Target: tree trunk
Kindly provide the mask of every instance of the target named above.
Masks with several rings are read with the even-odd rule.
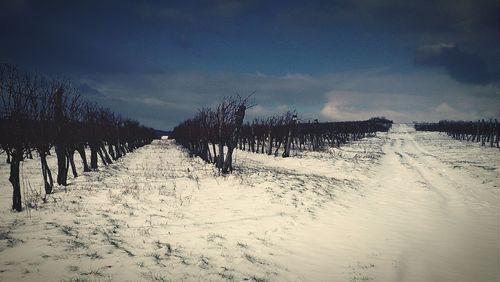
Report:
[[[64,141],[63,136],[67,133],[64,130],[64,118],[63,107],[62,96],[64,92],[62,88],[58,88],[55,93],[55,103],[54,107],[56,130],[56,144],[55,149],[57,157],[58,169],[57,183],[60,185],[67,186],[67,173],[68,169],[67,164],[67,152],[66,145]]]
[[[74,178],[78,177],[77,171],[76,168],[74,161],[74,149],[69,149],[67,153],[67,157],[69,162],[70,167],[71,165],[72,173]]]
[[[208,142],[204,141],[203,141],[201,145],[201,151],[202,159],[204,159],[204,161],[209,162],[210,156],[208,144]]]
[[[282,155],[284,157],[288,157],[290,156],[290,152],[292,140],[292,132],[294,124],[294,121],[292,121],[289,128],[288,137],[286,141],[284,151]]]
[[[230,139],[227,144],[228,149],[227,153],[226,158],[224,161],[222,172],[224,173],[228,173],[233,171],[232,162],[232,157],[234,149],[236,148],[240,133],[242,123],[244,118],[246,107],[242,104],[238,109],[238,110],[235,114],[235,127],[231,136]]]
[[[213,163],[213,160],[209,145],[207,142],[206,146],[207,152],[207,162],[211,163],[212,161]]]
[[[227,140],[223,140],[222,132],[223,128],[223,122],[224,118],[222,115],[222,113],[219,113],[219,124],[218,133],[219,141],[218,145],[219,149],[217,160],[217,167],[219,170],[219,171],[223,168],[224,164],[224,142]]]
[[[272,153],[272,139],[271,130],[269,130],[268,135],[268,144],[267,155],[271,155]]]
[[[219,150],[217,158],[217,168],[222,169],[224,164],[224,143],[221,139],[221,141],[219,141]]]
[[[115,144],[115,155],[117,159],[121,158],[122,157],[122,153],[120,147],[120,143],[118,139]]]
[[[97,147],[97,150],[96,150],[101,159],[101,160],[106,167],[108,165],[107,160],[106,160],[100,147]]]
[[[278,145],[277,143],[276,147],[274,154],[276,158],[278,155],[279,150],[281,146],[282,142],[278,142]]]
[[[21,212],[22,210],[21,196],[20,177],[19,175],[20,171],[20,162],[22,159],[22,151],[18,150],[12,150],[12,156],[10,166],[10,175],[9,180],[13,187],[13,202],[12,209],[17,210],[15,211]]]
[[[67,154],[66,149],[62,146],[55,146],[55,149],[57,158],[58,170],[57,183],[60,185],[67,186],[67,174],[68,170],[67,163]]]
[[[232,167],[232,157],[235,146],[234,148],[233,146],[228,144],[228,150],[226,156],[226,160],[225,158],[222,170],[223,173],[227,173],[232,172],[233,168]]]
[[[106,150],[104,142],[102,142],[101,145],[101,150],[103,154],[107,164],[111,164],[112,162],[112,161],[107,151]]]
[[[77,150],[82,160],[83,165],[84,169],[84,172],[90,172],[91,170],[88,165],[87,159],[86,156],[85,148],[84,144],[80,144],[77,146]]]
[[[90,165],[91,169],[95,170],[98,169],[98,162],[97,149],[95,145],[93,144],[90,145],[91,155],[91,161]]]
[[[40,153],[40,157],[42,172],[42,176],[43,174],[45,193],[47,194],[51,194],[53,189],[53,182],[52,175],[47,163],[46,156],[46,152],[42,152]]]
[[[126,147],[124,143],[123,145],[121,142],[120,147],[122,155],[123,156],[125,156],[127,153]]]
[[[213,158],[212,163],[216,164],[217,162],[217,154],[216,147],[215,143],[212,143],[213,154]]]
[[[114,151],[113,146],[111,142],[108,142],[108,151],[112,159],[115,161],[117,160],[117,158]]]

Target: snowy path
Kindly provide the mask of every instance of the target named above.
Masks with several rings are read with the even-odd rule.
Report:
[[[390,137],[391,145],[386,147],[386,157],[383,161],[378,179],[372,184],[383,188],[383,192],[373,194],[378,198],[372,202],[381,204],[379,219],[383,219],[381,225],[383,230],[397,230],[401,246],[398,251],[398,265],[394,280],[415,281],[499,281],[499,245],[499,208],[498,177],[496,181],[497,187],[482,183],[483,179],[474,178],[462,171],[455,170],[442,162],[438,155],[433,155],[421,147],[415,137],[414,129],[405,126],[395,127]]]
[[[236,151],[237,172],[227,177],[219,177],[212,166],[191,158],[170,141],[158,141],[97,172],[88,173],[70,181],[67,192],[59,188],[30,218],[24,213],[9,212],[10,194],[6,165],[0,164],[0,187],[5,190],[0,195],[0,281],[196,281],[200,280],[259,281],[499,281],[500,154],[496,150],[454,140],[437,133],[417,132],[405,125],[395,125],[392,131],[326,152],[302,152],[291,159]],[[39,163],[35,160],[23,163],[23,173],[33,187],[39,187]],[[48,164],[55,168],[55,159],[51,157]]]
[[[338,208],[330,209],[304,230],[299,230],[292,236],[301,243],[311,241],[311,234],[316,234],[314,248],[303,254],[303,260],[296,260],[294,264],[305,266],[301,271],[304,278],[315,280],[329,280],[342,278],[353,281],[500,281],[499,194],[498,167],[492,177],[476,178],[465,171],[454,169],[444,162],[447,153],[439,150],[430,153],[420,144],[413,129],[404,125],[396,126],[388,135],[388,141],[383,150],[385,155],[376,171],[376,176],[366,180],[364,184],[365,197],[347,202],[351,209],[340,214]],[[348,261],[347,270],[337,266],[345,266]]]

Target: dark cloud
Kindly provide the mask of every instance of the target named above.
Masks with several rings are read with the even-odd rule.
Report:
[[[457,81],[465,83],[478,84],[486,84],[492,81],[492,75],[489,70],[486,62],[479,56],[465,52],[459,48],[454,44],[437,44],[433,45],[420,46],[416,51],[415,56],[415,64],[420,65],[434,67],[444,67],[450,76]]]
[[[497,22],[495,11],[498,7],[498,2],[494,0],[466,0],[462,1],[450,0],[431,0],[411,1],[389,0],[321,0],[317,1],[292,1],[277,14],[284,23],[294,26],[306,25],[304,26],[331,24],[341,24],[356,25],[373,29],[380,29],[407,32],[425,32],[460,31],[483,28],[496,28]]]
[[[497,0],[434,0],[411,1],[389,0],[370,1],[362,0],[262,1],[238,0],[172,1],[140,1],[124,0],[52,1],[7,0],[0,2],[0,42],[0,60],[13,62],[31,67],[57,69],[63,72],[78,70],[82,73],[139,72],[163,67],[155,57],[163,49],[166,54],[179,55],[167,48],[172,45],[194,56],[213,53],[206,44],[207,38],[245,46],[257,45],[254,51],[266,48],[265,41],[275,40],[306,45],[305,39],[311,30],[326,40],[335,35],[335,30],[342,29],[356,38],[360,33],[375,36],[391,33],[396,34],[395,38],[402,38],[408,34],[414,34],[419,44],[443,41],[443,36],[448,41],[474,45],[474,52],[481,50],[498,60],[499,52],[491,51],[492,40],[483,34],[498,29]],[[246,36],[248,43],[241,43]],[[305,29],[306,33],[294,33]],[[284,31],[293,31],[284,36]]]
[[[131,3],[119,3],[115,1],[66,1],[20,1],[10,0],[0,2],[0,43],[0,61],[17,64],[28,69],[35,69],[47,73],[83,74],[90,73],[124,73],[157,71],[158,67],[137,59],[137,51],[135,38],[136,33],[131,24],[126,23],[128,18],[134,23],[134,18],[129,18]],[[135,54],[128,51],[131,46],[134,50]]]
[[[243,95],[257,91],[258,106],[252,112],[256,117],[289,108],[309,113],[311,117],[320,113],[331,118],[362,112],[367,116],[374,114],[369,107],[376,107],[381,114],[385,108],[393,112],[407,113],[410,98],[395,103],[397,96],[379,94],[389,92],[406,93],[406,97],[414,97],[429,87],[430,81],[406,78],[404,85],[393,79],[382,83],[380,75],[365,80],[360,74],[342,79],[327,74],[388,67],[394,73],[414,72],[435,73],[424,68],[413,70],[412,59],[419,65],[444,68],[450,75],[442,74],[440,83],[433,83],[433,94],[453,92],[483,100],[477,103],[475,110],[498,101],[498,84],[494,76],[500,77],[500,49],[498,43],[498,0],[313,0],[309,1],[289,0],[268,1],[260,0],[146,1],[124,0],[98,0],[76,1],[52,0],[2,0],[0,4],[0,61],[18,64],[23,69],[45,73],[61,73],[81,83],[80,90],[98,102],[128,116],[135,117],[155,127],[168,129],[200,107],[214,104],[225,96],[238,93]],[[418,107],[422,111],[432,106],[439,112],[460,115],[460,111],[471,106],[442,103],[436,106],[429,102]],[[371,96],[379,98],[382,104],[376,106]],[[329,93],[328,107],[325,106],[325,93]],[[450,46],[436,42],[456,42]],[[389,98],[392,103],[382,103]],[[449,77],[464,83],[457,83]]]
[[[499,43],[500,35],[500,5],[498,0],[422,0],[418,1],[384,0],[339,0],[323,1],[300,1],[287,5],[275,15],[277,24],[284,30],[312,32],[335,30],[342,30],[346,31],[355,38],[364,37],[368,38],[372,37],[387,41],[391,40],[393,45],[398,45],[402,48],[413,49],[417,46],[427,44],[435,44],[439,42],[453,42],[465,47],[471,53],[482,54],[486,60],[494,64],[500,65],[500,47]]]

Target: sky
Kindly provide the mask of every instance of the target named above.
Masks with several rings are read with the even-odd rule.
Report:
[[[202,107],[213,106],[227,96],[246,96],[252,93],[255,106],[247,110],[246,120],[258,117],[263,118],[289,110],[297,110],[302,121],[317,118],[322,121],[359,120],[382,115],[397,122],[436,121],[443,119],[472,120],[483,118],[500,118],[500,3],[495,0],[367,0],[295,1],[225,0],[175,1],[91,0],[83,1],[1,0],[0,5],[0,62],[15,64],[24,70],[69,77],[74,85],[88,99],[157,129],[169,130],[183,120],[192,116]]]

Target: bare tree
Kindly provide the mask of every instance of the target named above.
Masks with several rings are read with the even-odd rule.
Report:
[[[2,102],[0,108],[2,115],[2,141],[2,147],[7,149],[10,153],[11,157],[10,164],[10,173],[9,180],[13,187],[13,203],[12,208],[18,211],[22,211],[20,176],[20,163],[24,158],[25,151],[30,150],[29,138],[28,134],[30,131],[29,122],[33,104],[31,93],[31,82],[27,76],[19,71],[16,67],[9,65],[0,65],[0,93]]]
[[[18,211],[22,210],[20,174],[20,164],[26,157],[33,158],[31,151],[36,151],[40,157],[41,170],[46,194],[53,193],[53,183],[52,174],[47,162],[47,157],[50,153],[51,148],[55,147],[58,163],[58,170],[57,183],[61,185],[67,185],[67,174],[70,166],[74,177],[78,176],[73,157],[75,150],[79,152],[84,164],[84,171],[90,171],[86,161],[85,146],[89,146],[91,150],[91,167],[97,170],[97,154],[101,157],[104,164],[108,164],[112,162],[105,145],[108,144],[108,150],[112,151],[113,160],[123,155],[126,151],[130,152],[152,141],[155,135],[153,129],[142,126],[137,122],[132,120],[123,120],[115,115],[108,109],[100,108],[95,104],[82,101],[78,92],[70,85],[69,80],[57,79],[49,80],[34,73],[21,72],[14,65],[0,64],[0,147],[7,155],[7,160],[10,164],[10,172],[9,179],[13,188],[13,201],[12,208]]]
[[[174,128],[173,135],[177,142],[189,150],[192,155],[199,156],[207,162],[214,162],[219,171],[224,174],[229,173],[233,170],[233,151],[238,145],[246,109],[251,106],[248,101],[249,97],[243,98],[239,97],[233,98],[224,98],[222,102],[217,105],[214,110],[206,108],[201,109],[194,118],[186,120]],[[211,142],[213,154],[209,151]]]

